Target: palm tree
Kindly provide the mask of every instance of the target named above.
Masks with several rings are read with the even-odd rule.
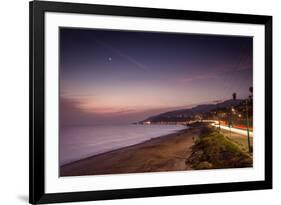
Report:
[[[253,86],[249,87],[249,90],[252,96],[253,93],[253,87],[251,87]]]
[[[234,92],[232,95],[234,102],[236,100],[237,94]]]

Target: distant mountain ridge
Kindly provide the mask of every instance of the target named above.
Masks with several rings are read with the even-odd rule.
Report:
[[[169,121],[170,119],[185,118],[191,117],[198,114],[202,114],[213,110],[217,108],[226,108],[232,106],[236,106],[240,104],[243,100],[239,99],[234,100],[230,99],[232,100],[227,100],[223,102],[215,104],[206,104],[198,105],[194,107],[187,109],[181,109],[167,112],[152,116],[140,122],[141,123],[148,121],[152,122]]]

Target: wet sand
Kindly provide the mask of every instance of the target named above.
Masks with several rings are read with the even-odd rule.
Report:
[[[65,165],[60,168],[60,176],[70,176],[93,175],[113,174],[130,173],[155,172],[168,171],[191,170],[191,165],[186,163],[186,159],[191,155],[191,147],[194,142],[193,138],[198,137],[201,128],[190,128],[192,129],[187,129],[171,134],[155,138],[152,139],[139,144],[123,148],[97,155]]]

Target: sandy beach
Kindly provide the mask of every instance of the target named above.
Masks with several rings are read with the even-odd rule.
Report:
[[[186,160],[191,154],[191,147],[194,142],[193,138],[198,136],[200,132],[200,128],[190,128],[171,134],[151,139],[142,143],[97,155],[65,165],[60,168],[60,176],[69,176],[92,175],[114,174],[131,173],[151,172],[187,170],[191,169],[191,164],[186,164]]]

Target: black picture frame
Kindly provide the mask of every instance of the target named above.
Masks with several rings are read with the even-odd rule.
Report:
[[[30,137],[29,150],[30,154],[29,175],[29,203],[34,204],[83,201],[145,197],[192,194],[251,190],[272,189],[272,17],[259,15],[237,14],[194,11],[128,7],[72,3],[32,1],[29,8],[30,14],[30,60],[30,91],[30,117],[29,121],[30,125]],[[261,181],[254,181],[227,183],[191,185],[160,187],[111,190],[101,191],[91,191],[64,193],[45,193],[45,168],[44,157],[45,149],[44,145],[45,121],[45,77],[44,66],[45,62],[44,55],[44,38],[45,12],[79,13],[84,14],[97,14],[119,16],[148,17],[153,18],[192,20],[205,21],[235,23],[257,24],[265,26],[265,134],[265,180]]]

